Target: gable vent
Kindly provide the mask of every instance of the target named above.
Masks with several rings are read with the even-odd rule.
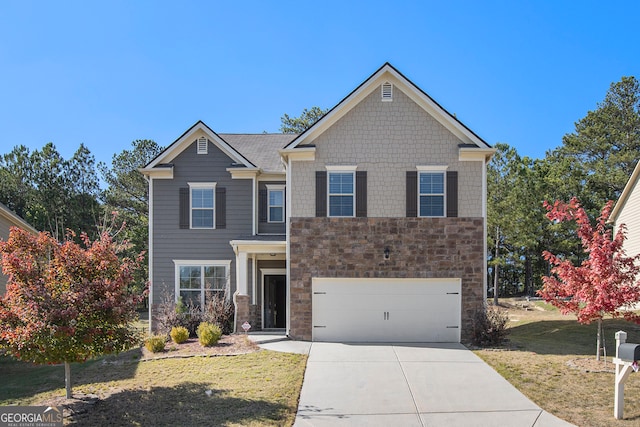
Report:
[[[382,86],[382,98],[381,96],[382,101],[392,101],[393,99],[393,86],[390,82],[385,82]]]
[[[207,154],[208,150],[208,141],[206,137],[202,137],[197,140],[197,154]]]

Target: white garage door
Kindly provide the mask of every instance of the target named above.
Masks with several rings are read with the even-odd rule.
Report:
[[[313,292],[312,307],[313,341],[358,342],[460,342],[461,296],[461,279],[356,279],[314,278],[312,282]]]

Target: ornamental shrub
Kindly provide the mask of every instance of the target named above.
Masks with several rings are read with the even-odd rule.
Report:
[[[189,332],[185,327],[179,326],[178,326],[171,328],[170,335],[172,339],[176,344],[180,344],[186,342],[189,337]]]
[[[222,334],[221,328],[217,325],[207,322],[201,322],[197,329],[197,334],[200,344],[206,347],[214,345],[218,342]]]
[[[164,335],[154,335],[147,338],[144,343],[145,347],[151,352],[156,353],[164,351],[166,338]]]
[[[478,311],[474,317],[471,341],[475,345],[482,347],[501,345],[506,339],[508,332],[507,326],[508,318],[508,313],[489,306],[486,310]]]

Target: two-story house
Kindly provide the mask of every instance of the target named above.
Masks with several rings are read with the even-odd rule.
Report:
[[[17,227],[31,232],[35,234],[38,233],[36,229],[2,203],[0,203],[0,239],[7,241],[12,227]],[[6,286],[8,279],[7,275],[2,274],[2,269],[0,264],[0,296],[4,294],[6,290]]]
[[[474,314],[483,309],[486,292],[486,164],[495,150],[389,64],[385,64],[301,135],[220,135],[199,121],[142,170],[150,184],[150,313],[167,296],[203,304],[208,290],[231,294],[236,308],[236,326],[248,321],[254,330],[280,329],[296,340],[382,342],[455,342],[468,340]]]

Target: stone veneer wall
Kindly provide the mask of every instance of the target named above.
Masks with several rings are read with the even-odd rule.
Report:
[[[476,311],[482,309],[484,304],[483,285],[485,256],[484,251],[484,224],[482,218],[291,218],[290,229],[290,334],[293,339],[312,340],[312,277],[352,278],[460,278],[462,286],[461,329],[461,341],[469,341],[473,317]],[[385,260],[383,254],[385,246],[390,248],[390,259]]]

